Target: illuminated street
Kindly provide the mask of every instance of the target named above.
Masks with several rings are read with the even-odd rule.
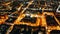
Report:
[[[12,0],[6,1],[8,0],[3,1],[1,0],[0,3],[0,34],[60,34],[60,0]]]

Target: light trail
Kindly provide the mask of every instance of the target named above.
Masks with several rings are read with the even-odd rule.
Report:
[[[6,34],[8,34],[12,31],[14,24],[15,23],[12,24],[8,23],[6,23],[11,25],[7,31]],[[20,7],[19,5],[18,11],[20,10],[23,5],[21,5]],[[11,14],[11,15],[15,13],[18,13],[17,11]]]
[[[21,22],[20,21],[21,19],[25,17],[25,15],[23,15],[23,14],[28,7],[33,3],[33,0],[28,3],[28,4],[22,11],[19,15],[19,16],[16,21],[15,20],[13,24],[11,23],[12,24],[8,23],[5,24],[11,25],[7,31],[7,33],[5,34],[9,34],[12,30],[14,25],[16,24],[20,25],[18,24],[25,24],[31,26],[38,26],[42,23],[42,25],[40,25],[46,27],[46,29],[49,33],[51,30],[60,30],[60,26],[52,26],[47,26],[46,21],[45,14],[54,16],[55,19],[59,25],[60,25],[60,23],[53,13],[44,12],[44,10],[49,10],[47,9],[45,9],[45,7],[41,10],[43,10],[43,14],[41,15],[42,16],[38,15],[35,17],[39,16],[40,16],[40,17],[42,20],[42,22],[39,21],[41,19],[37,18],[36,24],[27,23]],[[17,7],[17,11],[13,12],[11,15],[15,13],[19,13],[17,12],[20,11],[22,6],[23,6],[21,3],[21,7],[20,5],[18,9]],[[5,21],[5,19],[1,19],[3,20],[0,19],[0,23],[1,21],[0,25],[2,22],[4,23]],[[7,2],[9,3],[3,4],[4,5],[8,6],[10,3],[11,2]],[[6,18],[7,21],[8,17],[7,15],[6,15],[7,20]],[[45,6],[47,6],[46,3]],[[50,10],[52,10],[52,9],[48,9]],[[33,17],[35,16],[34,14]],[[4,18],[3,16],[2,18]]]
[[[6,33],[7,34],[8,34],[12,31],[14,24],[10,26]]]
[[[54,13],[53,15],[55,19],[59,25],[60,27],[60,23],[59,20],[55,17]]]
[[[23,5],[22,3],[17,9],[17,11],[13,12],[11,15],[19,12],[21,8]]]
[[[14,23],[16,24],[22,19],[20,18],[23,12],[32,4],[34,0],[33,0],[29,2],[25,9],[23,9],[16,21]],[[22,17],[23,19],[23,16]]]
[[[12,31],[14,24],[12,26],[11,25],[6,34],[9,34]],[[28,4],[28,6],[26,7],[26,9],[24,9],[22,13],[32,4],[33,1],[31,1],[31,3]],[[21,7],[24,5],[22,5],[18,8],[18,11],[21,9]],[[17,18],[20,19],[20,16]],[[13,12],[16,13],[17,11],[16,12]],[[16,21],[18,21],[16,20]],[[13,14],[13,13],[12,14]],[[20,20],[19,20],[20,21]],[[15,23],[15,22],[14,22]]]

